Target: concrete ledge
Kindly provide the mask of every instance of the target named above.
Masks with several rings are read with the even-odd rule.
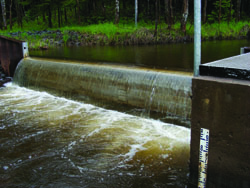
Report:
[[[208,163],[208,172],[207,187],[230,188],[240,187],[245,188],[250,187],[250,104],[250,100],[249,96],[250,92],[250,81],[244,81],[233,79],[226,79],[211,77],[200,77],[192,79],[192,91],[193,95],[192,102],[191,138],[190,179],[190,187],[197,187],[198,179],[199,146],[200,140],[200,128],[206,128],[210,130],[210,137]]]
[[[209,63],[202,65],[200,65],[200,75],[205,76],[211,76],[227,78],[232,78],[244,80],[250,80],[250,54],[248,53],[249,54],[245,54],[217,61]]]
[[[190,122],[191,114],[191,92],[192,76],[188,74],[178,74],[170,72],[158,70],[132,67],[127,67],[111,65],[81,63],[49,60],[36,58],[24,58],[19,64],[16,70],[14,80],[17,83],[22,86],[38,89],[42,88],[44,90],[56,93],[79,100],[97,99],[97,101],[105,101],[142,108],[150,111],[164,114],[165,117],[173,119],[178,119],[184,122]]]

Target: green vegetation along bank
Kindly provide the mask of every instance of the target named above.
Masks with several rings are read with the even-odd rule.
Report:
[[[22,40],[28,41],[30,49],[46,49],[52,46],[83,46],[106,45],[139,45],[158,44],[175,43],[192,42],[193,38],[194,28],[193,24],[187,24],[186,34],[180,31],[180,23],[176,23],[170,31],[166,24],[160,24],[156,35],[154,24],[139,23],[137,27],[132,24],[123,24],[103,23],[99,24],[84,26],[75,26],[42,30],[30,29],[24,27],[22,30],[14,28],[12,31],[6,30],[0,34],[10,37]],[[250,23],[241,21],[237,23],[233,22],[229,23],[225,22],[221,23],[207,24],[202,25],[202,40],[222,40],[243,39],[250,38]]]

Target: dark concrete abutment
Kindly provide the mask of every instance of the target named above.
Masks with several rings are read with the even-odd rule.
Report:
[[[250,54],[246,54],[234,57],[203,65],[200,66],[201,77],[192,78],[192,91],[193,95],[192,100],[191,137],[190,166],[190,187],[197,187],[198,181],[198,176],[200,133],[201,128],[209,129],[210,133],[208,158],[207,181],[207,188],[250,188]]]

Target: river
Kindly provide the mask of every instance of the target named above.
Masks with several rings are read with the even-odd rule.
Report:
[[[183,188],[187,183],[189,173],[188,168],[189,155],[190,129],[151,119],[147,119],[97,107],[92,105],[53,96],[45,92],[40,92],[20,87],[11,83],[0,89],[0,178],[0,187],[95,187],[106,188],[125,187],[143,188],[150,187],[178,187]]]
[[[172,70],[189,71],[189,72],[193,70],[193,50],[194,46],[193,43],[186,43],[184,44],[173,44],[161,45],[139,46],[107,46],[85,47],[69,47],[49,48],[49,50],[41,50],[31,51],[30,54],[31,56],[52,58],[59,59],[71,59],[84,61],[116,63],[126,65],[133,65],[152,68],[167,69]],[[240,47],[250,46],[250,40],[225,40],[223,41],[210,41],[202,42],[202,57],[201,62],[206,63],[217,60],[241,54],[240,53]]]
[[[105,109],[82,101],[76,101],[53,95],[43,91],[36,91],[20,86],[17,82],[8,84],[0,89],[0,187],[69,187],[110,188],[123,187],[146,188],[157,187],[180,188],[186,187],[188,183],[189,171],[188,166],[190,154],[190,129],[185,127],[164,122],[155,119],[145,118],[118,111]],[[73,59],[91,62],[103,62],[123,64],[135,66],[144,66],[152,68],[178,70],[191,72],[193,62],[193,43],[175,44],[152,46],[120,47],[91,47],[53,48],[47,51],[30,51],[31,56],[35,56],[65,59]],[[205,42],[202,46],[202,59],[203,63],[239,54],[240,47],[250,46],[250,41],[236,41]]]

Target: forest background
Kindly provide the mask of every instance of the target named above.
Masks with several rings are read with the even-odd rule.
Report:
[[[1,12],[2,18],[0,22],[1,35],[28,41],[31,48],[35,49],[40,48],[46,49],[50,46],[73,45],[122,45],[172,43],[181,42],[189,42],[193,40],[194,24],[193,26],[194,0],[34,0],[1,0]],[[250,17],[250,0],[202,0],[202,40],[240,39],[245,38],[250,38],[250,29],[249,25]]]

